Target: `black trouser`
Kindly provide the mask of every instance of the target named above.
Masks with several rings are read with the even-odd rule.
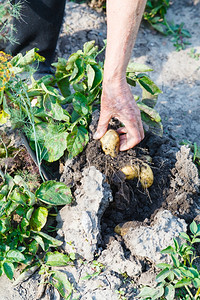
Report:
[[[39,54],[45,57],[46,61],[42,67],[44,70],[49,68],[54,58],[56,46],[63,18],[65,5],[66,0],[25,0],[20,2],[22,2],[21,19],[19,20],[14,19],[14,25],[17,31],[15,36],[17,41],[17,43],[7,46],[6,52],[15,55],[20,52],[24,54],[29,50],[33,48],[39,48]],[[21,0],[13,0],[14,4]]]

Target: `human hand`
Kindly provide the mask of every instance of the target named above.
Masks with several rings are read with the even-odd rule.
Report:
[[[114,116],[116,118],[125,126],[118,129],[117,131],[120,135],[120,151],[124,151],[129,149],[133,147],[139,143],[144,137],[144,132],[142,123],[141,118],[140,111],[135,101],[128,85],[125,78],[118,83],[103,83],[103,88],[101,100],[101,107],[100,116],[96,133],[94,135],[94,139],[99,139],[106,133],[109,122]]]

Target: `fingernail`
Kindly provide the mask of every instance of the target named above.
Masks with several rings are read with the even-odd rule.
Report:
[[[99,139],[100,138],[100,134],[97,132],[95,132],[93,136],[94,139]]]

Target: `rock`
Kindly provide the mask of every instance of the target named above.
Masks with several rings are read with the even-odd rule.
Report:
[[[180,150],[180,151],[177,152],[176,157],[177,161],[175,165],[175,167],[172,171],[173,176],[174,174],[174,179],[172,179],[171,183],[171,187],[174,189],[180,190],[179,194],[183,188],[184,192],[185,190],[189,193],[194,193],[198,192],[200,183],[198,172],[198,170],[194,163],[193,164],[190,148],[186,146],[182,146]]]
[[[150,269],[146,272],[142,273],[140,277],[139,276],[138,284],[144,286],[148,286],[155,287],[157,283],[156,280],[156,273],[151,269]]]
[[[94,258],[94,254],[97,249],[97,245],[100,240],[100,220],[105,210],[113,199],[109,185],[105,182],[105,176],[94,167],[91,167],[84,170],[80,189],[76,193],[76,204],[73,206],[66,206],[62,209],[60,211],[57,218],[59,228],[61,228],[58,232],[59,235],[64,237],[64,247],[65,251],[70,252],[73,250],[86,259],[90,261]]]
[[[128,259],[125,258],[123,249],[119,242],[115,240],[116,241],[112,241],[108,247],[108,249],[104,250],[98,260],[100,262],[104,264],[108,270],[116,272],[122,274],[126,272],[128,276],[132,277],[140,275],[142,272],[142,267],[140,263],[132,257],[128,257],[130,258]]]
[[[173,216],[170,211],[164,210],[165,211],[160,211],[156,214],[155,219],[153,226],[141,226],[137,228],[130,228],[126,235],[123,236],[126,247],[130,250],[132,255],[138,257],[142,258],[146,258],[155,263],[165,262],[169,262],[169,256],[164,255],[160,253],[160,251],[170,245],[174,246],[173,245],[173,238],[178,238],[180,232],[186,232],[187,226],[185,221]]]

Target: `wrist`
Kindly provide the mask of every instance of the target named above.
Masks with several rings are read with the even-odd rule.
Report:
[[[106,70],[108,71],[104,71],[103,81],[103,85],[120,86],[121,86],[125,84],[126,82],[126,72],[115,72],[112,70],[110,71]]]

